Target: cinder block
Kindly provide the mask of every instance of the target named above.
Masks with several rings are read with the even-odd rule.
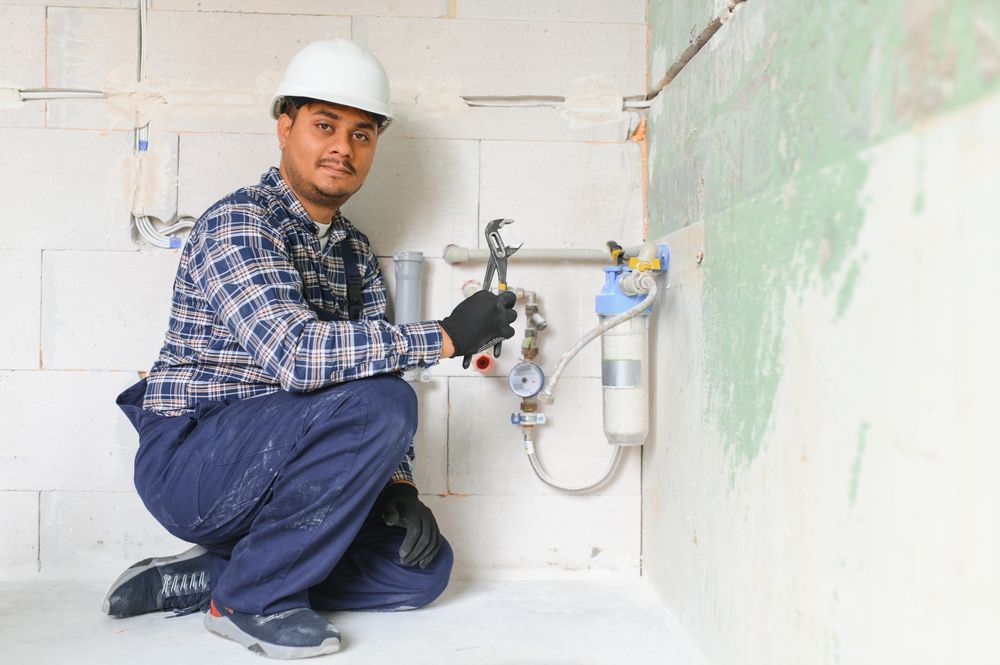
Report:
[[[44,103],[44,125],[50,128],[65,129],[94,129],[104,131],[133,131],[136,125],[133,114],[123,112],[118,99],[95,99],[66,99],[52,100]]]
[[[626,114],[611,122],[601,124],[573,126],[563,117],[561,108],[545,106],[535,107],[503,107],[469,106],[458,100],[459,93],[456,89],[452,94],[452,103],[426,107],[415,101],[412,95],[408,98],[396,97],[392,105],[397,118],[387,136],[417,138],[534,141],[620,142],[626,139],[635,119]]]
[[[114,403],[117,394],[137,379],[135,374],[112,372],[86,372],[0,371],[0,401],[4,406],[5,419],[0,470],[0,487],[12,490],[35,490],[68,489],[88,490],[127,489],[131,487],[132,464],[137,438],[131,426]]]
[[[448,7],[448,0],[408,0],[402,3],[394,0],[338,0],[335,4],[325,0],[289,0],[279,3],[268,0],[152,0],[151,8],[158,10],[172,10],[210,12],[226,12],[276,14],[303,14],[315,16],[337,15],[342,16],[360,15],[383,16],[417,16],[434,17],[447,15]]]
[[[109,584],[127,567],[138,560],[152,556],[162,556],[182,552],[192,545],[173,537],[150,516],[134,492],[43,492],[41,500],[41,578],[57,580],[104,580]]]
[[[180,253],[176,250],[153,249],[139,252],[46,252],[43,262],[42,347],[45,369],[147,370],[153,363],[162,344],[168,320],[173,281]],[[99,294],[101,301],[95,303],[95,294]]]
[[[433,494],[443,495],[447,493],[447,458],[449,395],[449,388],[446,381],[432,381],[427,383],[416,382],[412,384],[418,396],[418,427],[414,440],[415,459],[414,474],[415,481],[422,495]]]
[[[141,110],[140,125],[148,121],[154,130],[231,132],[236,131],[268,132],[273,125],[267,118],[267,103],[288,60],[303,43],[316,39],[350,35],[350,18],[150,11],[146,36],[147,54],[144,82],[139,95],[127,94],[136,87],[138,61],[137,12],[116,10],[52,8],[50,12],[49,85],[112,90],[107,100],[62,100],[49,102],[48,121],[51,127],[121,129],[133,127],[135,109]],[[284,38],[296,34],[296,41]]]
[[[131,151],[132,137],[123,133],[108,133],[31,129],[0,130],[0,143],[8,154],[21,155],[20,159],[0,160],[0,197],[5,203],[0,219],[5,231],[0,240],[0,246],[13,248],[76,249],[135,249],[130,234],[130,194],[126,189],[128,171],[124,163]],[[55,195],[70,186],[72,195]]]
[[[388,137],[378,148],[373,168],[365,185],[344,207],[345,214],[371,237],[381,255],[391,255],[403,250],[423,251],[427,256],[441,256],[445,245],[449,243],[467,244],[474,241],[478,205],[479,145],[473,141],[427,140]]]
[[[640,149],[638,143],[598,144],[483,142],[481,153],[480,222],[499,217],[513,218],[520,223],[505,227],[504,239],[513,246],[525,241],[525,247],[602,249],[606,240],[615,240],[626,246],[641,241],[643,221]]]
[[[38,573],[38,543],[39,493],[34,491],[0,491],[0,533],[4,534],[0,542],[0,580],[15,580],[35,577]]]
[[[73,7],[100,8],[129,8],[136,9],[136,3],[132,0],[73,0]],[[4,4],[11,5],[46,6],[52,6],[51,0],[4,0]]]
[[[46,37],[45,30],[45,7],[5,6],[0,21],[0,88],[36,88],[45,86],[44,58]]]
[[[450,377],[449,456],[449,488],[455,494],[562,494],[537,478],[523,449],[520,428],[510,423],[510,413],[519,411],[520,401],[509,389],[506,378]],[[602,388],[600,379],[561,378],[557,386],[555,403],[551,405],[538,404],[548,422],[536,428],[535,440],[537,456],[551,476],[567,486],[593,482],[604,473],[615,449],[607,443],[603,433]],[[624,448],[618,467],[608,482],[594,493],[639,495],[640,454],[637,448]]]
[[[0,250],[0,283],[4,284],[5,292],[3,301],[5,313],[0,320],[0,339],[6,340],[0,348],[0,367],[7,369],[34,369],[39,368],[41,280],[41,252],[36,250]]]
[[[45,8],[40,6],[5,6],[0,21],[0,90],[7,90],[44,87]],[[40,102],[28,102],[18,105],[11,106],[0,104],[0,127],[39,127],[44,125],[44,104]]]
[[[561,0],[545,2],[538,2],[531,0],[510,0],[500,3],[489,0],[456,0],[456,17],[462,19],[494,19],[610,23],[624,23],[645,24],[646,0],[628,0],[611,3],[604,0]]]
[[[280,156],[275,135],[213,135],[189,134],[181,136],[179,163],[179,209],[181,213],[198,217],[212,204],[239,188],[257,184],[262,174],[270,167],[278,164]]]
[[[422,90],[439,88],[442,83],[454,85],[462,95],[561,95],[567,92],[568,83],[582,77],[596,75],[613,82],[625,96],[644,91],[642,64],[645,50],[645,25],[511,21],[450,20],[358,17],[354,19],[354,37],[379,57],[389,73],[397,100],[411,98]]]
[[[147,74],[150,78],[181,87],[190,86],[211,89],[253,89],[259,77],[266,72],[283,72],[289,60],[305,44],[314,40],[351,36],[351,20],[345,17],[272,15],[249,13],[220,13],[151,11],[149,15],[149,35],[147,57]]]
[[[7,107],[0,106],[0,128],[42,128],[45,124],[45,104],[41,102],[24,102],[19,105]]]
[[[453,579],[475,580],[498,579],[572,579],[633,578],[639,575],[639,549],[640,515],[638,496],[463,496],[425,497],[455,552]]]
[[[51,87],[104,90],[112,77],[120,81],[136,81],[138,65],[138,19],[136,10],[68,7],[52,7],[48,9],[47,84]]]

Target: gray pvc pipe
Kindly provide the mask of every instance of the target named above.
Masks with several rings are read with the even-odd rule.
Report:
[[[421,321],[421,289],[423,254],[416,251],[404,251],[394,255],[396,284],[394,301],[395,323],[398,324]]]

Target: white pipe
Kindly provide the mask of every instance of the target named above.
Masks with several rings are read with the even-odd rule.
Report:
[[[533,260],[540,261],[551,260],[592,261],[610,263],[610,253],[605,249],[567,249],[556,248],[552,249],[521,249],[508,258],[508,262]],[[444,260],[451,265],[469,262],[483,262],[487,260],[490,254],[488,249],[469,248],[450,244],[445,247],[444,254]],[[636,255],[641,250],[641,246],[631,247],[624,250],[627,255]]]
[[[43,89],[22,89],[17,91],[22,101],[38,100],[61,99],[98,98],[106,98],[106,93],[94,90],[81,90],[50,88]]]
[[[137,81],[141,84],[145,75],[145,66],[147,49],[145,37],[148,29],[148,22],[147,15],[148,13],[147,0],[139,0],[138,44],[139,50],[137,68]]]

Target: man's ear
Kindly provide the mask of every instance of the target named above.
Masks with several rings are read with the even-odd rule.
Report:
[[[287,141],[293,121],[289,115],[285,113],[282,113],[277,120],[276,131],[279,144],[279,149],[283,150]]]

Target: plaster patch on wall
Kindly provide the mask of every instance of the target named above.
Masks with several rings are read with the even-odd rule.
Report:
[[[595,75],[575,79],[569,84],[561,115],[573,129],[618,122],[623,116],[623,98],[614,82]]]
[[[415,95],[415,107],[418,112],[434,117],[455,115],[465,112],[469,107],[461,95],[460,86],[457,82],[439,82],[429,84]]]
[[[174,149],[176,138],[173,134],[158,134],[149,136],[149,146],[146,152],[134,152],[123,160],[124,186],[123,192],[124,200],[130,203],[132,215],[148,215],[170,220],[174,216],[176,208],[175,194],[177,185],[177,162]]]
[[[157,125],[169,119],[196,117],[209,117],[230,116],[235,113],[260,115],[265,114],[280,75],[276,72],[265,71],[258,75],[253,88],[199,87],[186,86],[176,81],[147,78],[140,82],[135,81],[134,72],[126,68],[119,68],[111,71],[103,89],[106,97],[105,104],[113,116],[122,118],[139,127],[149,124],[152,131],[156,131]]]
[[[18,89],[4,88],[0,88],[0,109],[9,109],[22,107],[24,103],[21,99],[20,94]]]

